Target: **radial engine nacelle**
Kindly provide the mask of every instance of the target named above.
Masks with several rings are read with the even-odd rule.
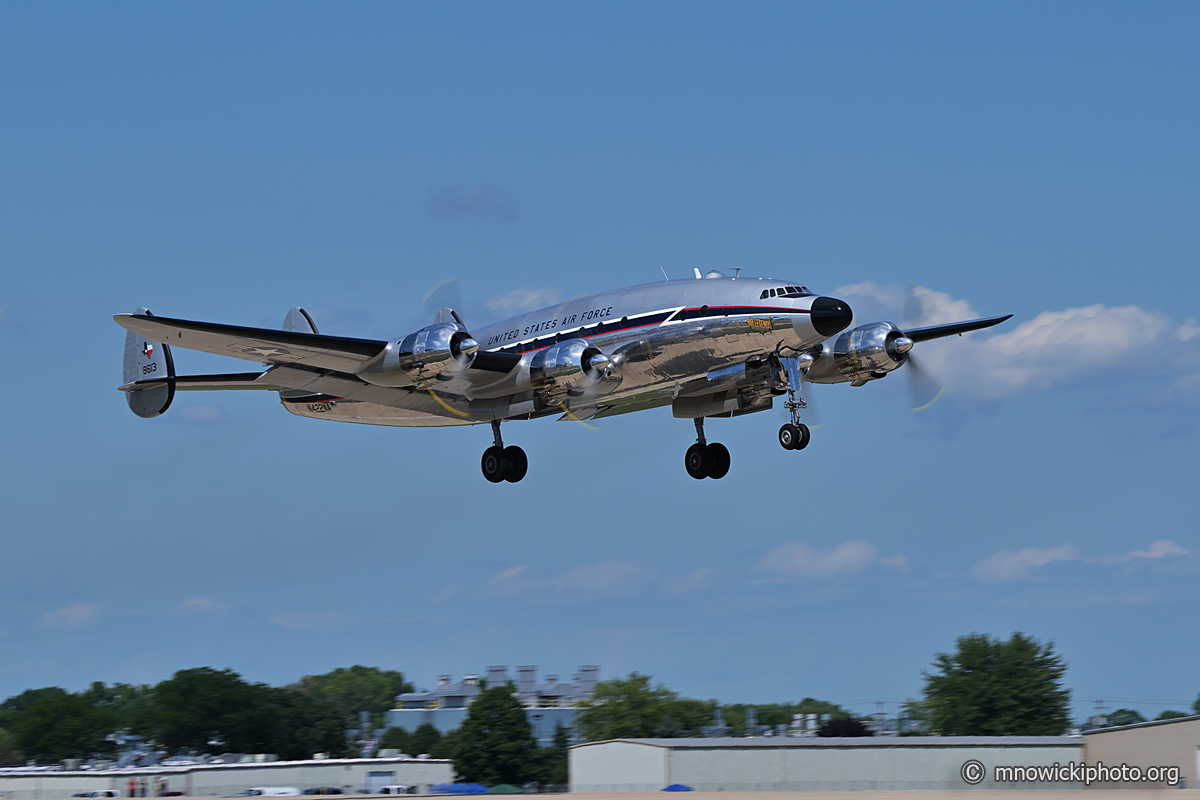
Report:
[[[363,380],[376,385],[396,387],[413,385],[436,379],[440,374],[464,369],[470,366],[480,346],[460,324],[440,321],[402,338],[389,341],[384,351],[356,374]]]
[[[530,362],[530,381],[543,397],[556,397],[566,394],[576,396],[585,393],[587,388],[597,383],[604,377],[612,362],[601,350],[584,339],[578,338],[562,341],[534,354]]]
[[[902,331],[890,322],[878,322],[853,328],[837,337],[831,346],[828,341],[821,347],[821,351],[807,371],[806,380],[816,383],[837,383],[850,381],[855,385],[861,385],[870,380],[881,378],[904,364],[914,343],[912,339],[907,338]]]

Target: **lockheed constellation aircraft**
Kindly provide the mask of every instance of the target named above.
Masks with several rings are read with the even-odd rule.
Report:
[[[146,309],[113,317],[127,331],[122,389],[134,414],[148,419],[166,412],[177,390],[276,390],[285,409],[299,416],[405,428],[491,423],[494,441],[484,452],[480,466],[488,482],[521,481],[529,466],[523,449],[502,443],[500,422],[558,415],[560,420],[588,420],[670,405],[675,418],[693,418],[698,439],[686,451],[685,468],[692,478],[723,478],[731,465],[725,446],[705,440],[704,418],[737,416],[771,409],[774,398],[785,394],[790,421],[779,429],[778,442],[786,449],[803,450],[811,435],[798,413],[806,407],[798,392],[802,382],[866,384],[904,366],[915,343],[994,326],[1012,315],[904,330],[887,321],[854,326],[847,302],[817,295],[798,282],[698,273],[695,280],[667,281],[602,293],[522,315],[471,333],[454,309],[442,308],[432,325],[388,341],[321,335],[304,309],[292,308],[279,331],[154,316]],[[175,375],[171,346],[230,356],[266,364],[254,372],[189,376]]]

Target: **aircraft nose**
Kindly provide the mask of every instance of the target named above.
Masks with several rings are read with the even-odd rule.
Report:
[[[830,336],[844,329],[850,325],[852,320],[852,311],[847,303],[838,299],[827,297],[816,297],[812,303],[810,317],[813,328],[822,336]]]

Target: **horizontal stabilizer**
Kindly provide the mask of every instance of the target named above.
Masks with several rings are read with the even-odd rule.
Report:
[[[156,384],[162,385],[173,384],[176,391],[255,390],[277,390],[281,388],[272,384],[256,382],[264,373],[258,372],[244,373],[216,374],[208,375],[176,376],[164,379],[146,379],[118,387],[122,391],[138,391],[150,388]]]
[[[1011,318],[1013,314],[1008,315],[920,328],[904,331],[904,336],[915,342],[920,342],[986,328],[999,324]]]

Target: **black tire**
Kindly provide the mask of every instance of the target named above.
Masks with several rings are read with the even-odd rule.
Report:
[[[796,445],[800,440],[801,434],[797,426],[788,423],[779,428],[778,437],[779,444],[785,449],[790,450],[796,449]]]
[[[707,476],[712,479],[721,479],[728,473],[731,463],[731,458],[728,450],[723,444],[717,443],[712,443],[707,446],[712,465]]]
[[[486,449],[481,460],[481,468],[484,476],[489,482],[496,483],[502,482],[512,470],[512,462],[506,454],[505,449],[495,446]]]
[[[511,470],[503,479],[511,483],[517,483],[525,477],[528,466],[528,460],[524,450],[517,446],[508,446],[503,451],[504,456],[509,459],[511,466]]]
[[[798,451],[798,450],[802,450],[808,446],[811,438],[811,433],[809,427],[802,423],[798,425],[799,437],[797,444],[792,448]]]
[[[712,456],[705,445],[696,443],[687,449],[685,457],[685,468],[690,476],[699,480],[707,477],[712,467]]]

